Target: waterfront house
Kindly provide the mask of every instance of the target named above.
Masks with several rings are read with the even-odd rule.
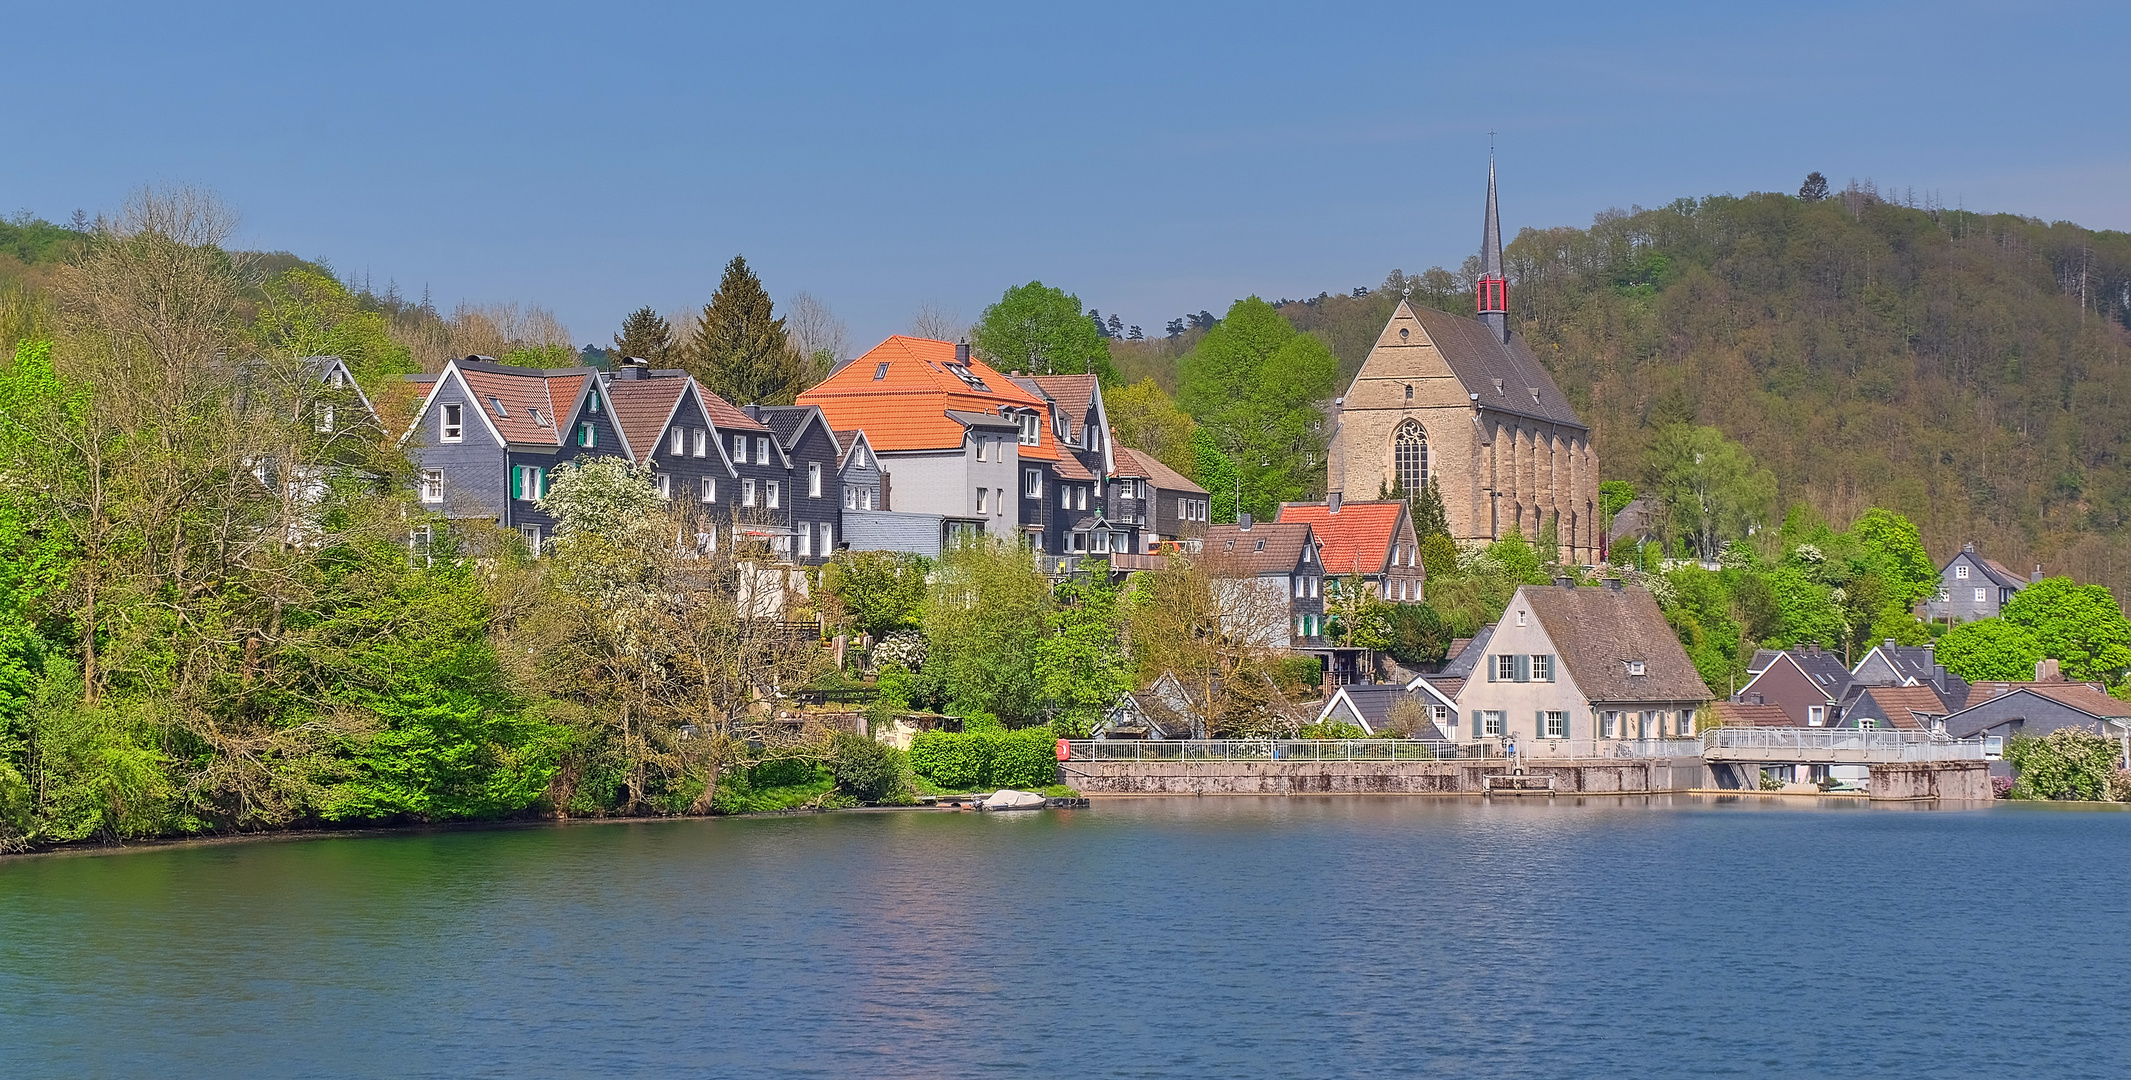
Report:
[[[1758,650],[1749,665],[1749,679],[1733,697],[1737,702],[1781,708],[1794,727],[1825,727],[1836,715],[1854,680],[1840,656],[1813,645],[1790,650]]]
[[[1869,686],[1861,686],[1843,707],[1841,713],[1829,726],[1843,729],[1929,731],[1935,729],[1951,711],[1932,687],[1919,685]]]
[[[1457,712],[1455,701],[1429,682],[1416,680],[1410,684],[1344,685],[1336,688],[1317,715],[1317,723],[1343,723],[1355,725],[1372,737],[1402,737],[1435,740],[1447,740],[1446,720]],[[1425,722],[1420,729],[1409,733],[1389,733],[1386,727],[1400,702],[1409,702],[1417,708]]]
[[[1405,500],[1343,502],[1337,494],[1320,503],[1282,503],[1276,521],[1309,523],[1322,544],[1323,566],[1330,587],[1339,588],[1354,577],[1379,598],[1396,602],[1421,602],[1426,571],[1420,564],[1418,542]]]
[[[1580,587],[1564,577],[1551,586],[1520,586],[1495,628],[1473,676],[1464,683],[1456,697],[1464,721],[1453,734],[1462,742],[1515,739],[1521,747],[1555,742],[1689,737],[1697,731],[1697,714],[1711,699],[1706,686],[1649,592],[1610,580],[1597,587]]]
[[[2023,578],[1998,562],[1981,556],[1973,542],[1969,542],[1940,569],[1941,587],[1936,596],[1923,604],[1923,616],[1930,621],[1964,622],[1997,616],[2016,593],[2041,576],[2041,566],[2037,566],[2031,578]]]
[[[1245,513],[1237,524],[1209,526],[1199,555],[1215,578],[1224,632],[1266,647],[1307,650],[1321,645],[1324,623],[1323,570],[1313,529],[1306,523],[1258,523]]]
[[[1726,727],[1792,727],[1799,726],[1788,712],[1779,705],[1723,700],[1714,703],[1709,710],[1715,726]]]
[[[2032,682],[1980,682],[1973,685],[1966,707],[1943,719],[1945,734],[1957,738],[1989,737],[2008,738],[2014,735],[2044,736],[2065,727],[2077,727],[2117,741],[2126,756],[2119,758],[2119,765],[2131,766],[2131,705],[2109,695],[2101,685],[2060,679],[2049,679]],[[1995,775],[2010,775],[2010,767],[2000,760],[1991,766]]]
[[[1937,662],[1934,645],[1900,646],[1889,638],[1869,651],[1851,670],[1852,682],[1841,708],[1847,709],[1848,701],[1868,686],[1921,686],[1930,688],[1940,699],[1946,713],[1962,708],[1969,695],[1969,684]]]
[[[1203,690],[1188,686],[1172,671],[1165,671],[1147,688],[1122,694],[1103,719],[1097,722],[1091,736],[1098,739],[1153,739],[1164,740],[1203,739],[1209,737]]]
[[[792,534],[790,557],[796,564],[815,565],[828,559],[836,546],[843,497],[842,444],[819,409],[811,406],[747,406],[741,411],[771,430],[785,460],[788,524]]]
[[[537,506],[555,467],[582,452],[622,445],[593,368],[529,369],[501,365],[483,356],[451,361],[435,376],[409,376],[428,388],[400,442],[415,466],[418,499],[425,507],[451,520],[488,520],[520,533],[535,552],[540,551],[554,528],[554,520]]]
[[[1203,536],[1210,521],[1210,497],[1207,491],[1158,460],[1150,452],[1119,446],[1116,451],[1119,471],[1139,478],[1147,488],[1148,509],[1142,536],[1143,548],[1158,543],[1193,543]]]

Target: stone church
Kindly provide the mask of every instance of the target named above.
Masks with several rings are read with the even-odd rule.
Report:
[[[1588,429],[1523,340],[1509,331],[1494,169],[1490,160],[1476,319],[1400,303],[1344,396],[1335,402],[1328,456],[1328,492],[1347,499],[1371,499],[1388,492],[1415,493],[1432,480],[1439,486],[1452,536],[1461,544],[1484,543],[1517,531],[1536,541],[1551,522],[1565,562],[1596,563],[1603,543],[1597,512],[1599,476]]]

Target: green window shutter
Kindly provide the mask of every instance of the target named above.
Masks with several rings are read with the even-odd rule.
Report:
[[[545,467],[536,467],[535,472],[536,484],[537,492],[540,497],[544,497],[547,493],[547,479]]]
[[[523,498],[523,468],[518,466],[511,466],[511,496],[515,499]]]

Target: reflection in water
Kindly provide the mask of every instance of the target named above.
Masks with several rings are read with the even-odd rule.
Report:
[[[538,1075],[640,1072],[733,1076],[1305,1076],[2112,1075],[2131,1054],[2131,1027],[2118,1003],[2131,963],[2121,924],[2131,871],[2131,816],[1999,809],[1924,813],[1679,797],[1480,801],[1351,798],[1121,800],[1041,815],[877,814],[502,830],[198,848],[0,863],[0,1075]]]

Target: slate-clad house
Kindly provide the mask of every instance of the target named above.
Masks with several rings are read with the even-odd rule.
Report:
[[[1738,690],[1734,700],[1749,705],[1765,705],[1780,708],[1790,719],[1791,726],[1812,727],[1826,726],[1834,720],[1853,683],[1853,676],[1838,654],[1821,649],[1817,645],[1789,650],[1759,650],[1749,664],[1749,681]]]
[[[1151,492],[1138,475],[1125,476],[1127,469],[1110,437],[1098,378],[1093,375],[1015,375],[1011,380],[1049,406],[1049,426],[1059,449],[1045,484],[1024,467],[1024,530],[1039,537],[1038,550],[1060,554],[1140,553],[1147,549],[1142,534],[1147,512],[1145,501]]]
[[[1520,586],[1495,628],[1478,669],[1457,693],[1465,724],[1451,735],[1466,743],[1486,739],[1515,739],[1521,748],[1573,740],[1686,738],[1697,732],[1697,714],[1711,699],[1705,685],[1649,592],[1610,581],[1600,587],[1577,587],[1563,579],[1556,586]]]
[[[1323,571],[1318,545],[1309,524],[1254,523],[1246,513],[1238,524],[1210,526],[1201,553],[1231,593],[1222,601],[1232,625],[1228,632],[1247,636],[1267,647],[1309,649],[1320,644],[1324,626]]]
[[[1866,685],[1859,688],[1831,726],[1845,729],[1929,731],[1937,727],[1951,711],[1932,687],[1920,685]]]
[[[775,432],[787,463],[788,522],[793,532],[792,560],[804,564],[818,564],[833,554],[838,537],[842,500],[841,445],[819,408],[808,406],[749,406],[742,410]]]
[[[895,335],[798,396],[798,405],[818,407],[834,431],[862,430],[882,476],[882,499],[891,512],[925,515],[944,521],[977,521],[987,534],[1012,537],[1023,533],[1029,469],[1044,477],[1061,452],[1049,425],[1050,403],[970,355],[966,345]]]
[[[555,522],[535,505],[556,466],[580,453],[622,445],[593,368],[531,369],[509,367],[478,356],[449,362],[438,375],[409,377],[430,386],[402,442],[416,465],[418,498],[447,519],[488,519],[520,532],[537,551],[552,533]]]
[[[1997,616],[2014,594],[2042,575],[2039,565],[2031,578],[2023,578],[1996,561],[1982,557],[1970,541],[1941,570],[1941,588],[1938,595],[1923,605],[1924,618],[1935,621],[1964,622]]]
[[[2115,740],[2131,754],[2131,705],[2113,697],[2098,685],[2061,679],[2035,682],[1985,682],[1975,684],[1965,708],[1944,718],[1945,733],[1958,739],[1989,735],[2004,738],[2019,734],[2043,736],[2065,727],[2078,727]],[[2002,760],[1992,763],[1993,774],[2010,775],[2010,765]],[[2131,765],[2120,757],[2119,766]]]
[[[1934,645],[1900,646],[1890,639],[1868,651],[1851,670],[1852,684],[1845,698],[1854,698],[1864,686],[1920,686],[1930,688],[1940,699],[1943,713],[1950,713],[1963,707],[1969,696],[1969,685],[1936,661]],[[1841,708],[1847,710],[1847,701]]]
[[[1418,542],[1405,500],[1345,502],[1335,495],[1323,503],[1283,503],[1277,521],[1309,523],[1322,543],[1325,573],[1337,583],[1356,575],[1380,598],[1396,602],[1421,602],[1426,571],[1420,564]]]
[[[871,445],[860,429],[834,431],[839,448],[838,468],[842,508],[846,511],[885,511],[890,509],[883,473],[874,457]]]
[[[1169,542],[1192,542],[1203,536],[1209,524],[1211,504],[1209,492],[1144,451],[1120,446],[1115,451],[1120,475],[1130,475],[1142,481],[1148,490],[1148,507],[1142,529],[1142,550],[1151,550],[1154,544]]]

